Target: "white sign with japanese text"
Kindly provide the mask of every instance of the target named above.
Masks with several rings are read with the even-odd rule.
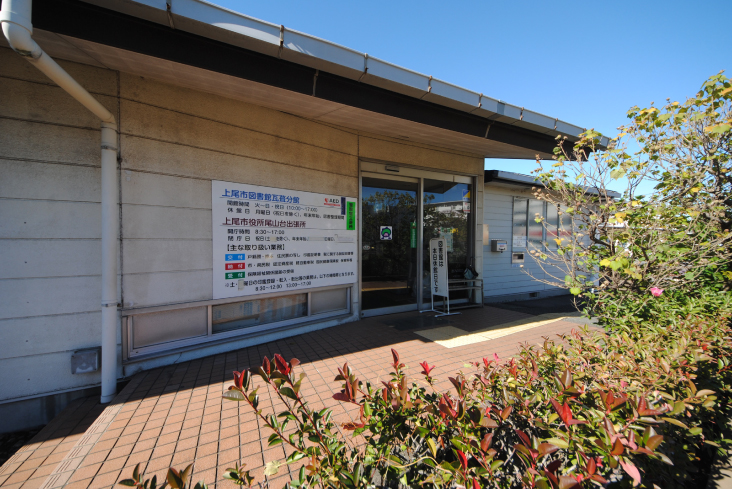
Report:
[[[448,297],[447,248],[445,238],[431,238],[429,244],[430,261],[431,267],[430,273],[431,283],[431,290],[432,296],[437,296]]]
[[[219,299],[336,285],[351,284],[357,281],[357,260],[356,199],[339,196],[219,181],[212,181],[213,275],[213,299]]]
[[[527,246],[527,238],[526,236],[514,235],[513,238],[513,242],[512,244],[513,248],[526,248]]]

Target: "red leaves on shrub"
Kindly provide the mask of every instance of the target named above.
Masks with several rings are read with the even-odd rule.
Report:
[[[269,359],[265,356],[264,355],[262,366],[262,370],[268,375],[270,375],[271,371],[271,367]]]
[[[430,372],[436,367],[434,366],[429,366],[428,362],[426,361],[425,361],[420,363],[420,365],[423,369],[421,373],[426,376],[430,377]]]
[[[608,390],[607,392],[600,392],[600,396],[605,406],[608,413],[617,408],[623,405],[627,400],[627,396],[621,394],[617,397],[615,397],[612,391]]]
[[[333,395],[332,397],[337,400],[345,402],[356,402],[356,395],[358,391],[360,382],[355,376],[346,362],[344,363],[343,368],[338,368],[339,373],[334,380],[339,381],[344,381],[343,388],[340,392]]]
[[[346,390],[342,390],[341,392],[333,394],[332,398],[339,401],[345,402],[349,402],[351,401],[351,397],[350,396]]]
[[[460,450],[455,450],[456,453],[459,461],[463,469],[467,469],[468,465],[468,462],[466,454]]]
[[[638,413],[642,416],[654,416],[662,414],[667,410],[661,410],[649,409],[647,402],[644,396],[641,396],[637,402],[637,409]]]
[[[578,420],[573,418],[573,414],[570,407],[566,401],[562,406],[554,399],[551,400],[552,405],[557,412],[564,423],[568,427],[573,425],[582,424],[587,424],[587,421]]]
[[[348,381],[352,375],[352,372],[347,363],[346,361],[341,369],[341,367],[338,368],[338,374],[335,378],[334,380],[337,381]]]
[[[359,428],[363,428],[366,424],[362,422],[358,423],[354,422],[347,422],[342,424],[342,427],[347,430],[352,431]]]
[[[244,377],[243,374],[245,372],[241,372],[233,371],[234,381],[234,383],[237,389],[242,389]]]
[[[514,407],[509,405],[501,411],[500,416],[503,421],[507,420],[511,413]]]
[[[521,441],[525,446],[530,448],[531,446],[531,441],[529,437],[523,431],[519,430],[515,430]]]
[[[541,443],[538,448],[539,454],[542,457],[553,453],[559,450],[559,447],[556,446],[550,443]]]
[[[392,365],[395,370],[399,370],[405,366],[404,364],[399,363],[400,358],[398,353],[392,347],[391,352],[394,360]]]
[[[547,477],[552,483],[553,487],[559,487],[559,480],[555,474],[556,472],[562,464],[562,460],[554,460],[545,467],[544,473]]]
[[[453,407],[452,401],[450,399],[447,394],[443,394],[439,401],[438,408],[444,415],[449,416],[453,418],[457,418],[457,411]]]
[[[563,373],[557,378],[565,389],[573,385],[573,377],[571,373],[570,373],[568,369],[565,369]]]
[[[559,489],[570,489],[581,488],[580,481],[570,476],[564,475],[559,476],[558,485]]]
[[[619,462],[625,472],[630,475],[634,482],[632,486],[637,486],[641,481],[641,477],[640,473],[638,469],[632,462],[626,461],[620,457]]]
[[[619,438],[620,437],[616,437],[612,447],[612,450],[610,452],[611,455],[615,455],[617,456],[621,455],[624,451],[624,447],[622,443]]]
[[[448,379],[453,385],[455,387],[459,397],[463,398],[463,392],[465,383],[464,379],[457,379],[452,377],[448,377]]]
[[[538,367],[536,362],[532,357],[531,361],[532,367],[531,376],[531,380],[536,380],[538,377]]]
[[[273,359],[277,370],[284,375],[288,375],[291,370],[290,366],[288,364],[282,356],[276,353]]]
[[[493,435],[493,433],[489,433],[485,435],[481,441],[480,446],[481,450],[484,452],[488,451],[492,443]]]

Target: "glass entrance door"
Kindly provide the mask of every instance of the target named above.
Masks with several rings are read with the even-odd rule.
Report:
[[[406,178],[372,177],[362,176],[361,209],[362,222],[361,229],[361,310],[385,309],[384,312],[402,310],[415,309],[418,301],[418,210],[419,180]]]
[[[431,300],[430,281],[430,254],[428,250],[430,239],[442,237],[446,239],[448,263],[448,279],[462,279],[467,266],[472,264],[470,212],[472,198],[471,193],[473,188],[471,184],[425,178],[423,178],[423,258],[422,301],[429,304]],[[468,298],[468,290],[450,292],[450,301]]]

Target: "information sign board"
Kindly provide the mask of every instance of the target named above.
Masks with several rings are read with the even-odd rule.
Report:
[[[212,181],[213,279],[213,299],[240,297],[275,292],[283,292],[326,286],[351,284],[357,281],[356,199],[338,196],[219,181]]]
[[[431,282],[431,292],[432,296],[437,296],[448,297],[447,249],[445,239],[443,238],[431,238],[429,245],[430,260],[431,268],[430,272]]]
[[[526,248],[527,246],[527,238],[526,236],[514,235],[513,238],[513,242],[512,244],[513,248]]]

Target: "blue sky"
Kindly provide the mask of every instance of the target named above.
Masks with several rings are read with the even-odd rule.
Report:
[[[722,70],[732,77],[732,42],[729,35],[732,4],[731,0],[673,0],[593,2],[589,1],[423,1],[402,0],[357,2],[348,0],[308,2],[285,0],[270,2],[212,0],[216,3],[243,13],[332,41],[368,54],[526,108],[588,128],[592,127],[612,137],[617,134],[616,128],[625,122],[626,110],[634,105],[661,104],[667,97],[680,101],[694,93],[706,78]],[[528,173],[536,166],[533,161],[513,160],[486,160],[486,168]]]

